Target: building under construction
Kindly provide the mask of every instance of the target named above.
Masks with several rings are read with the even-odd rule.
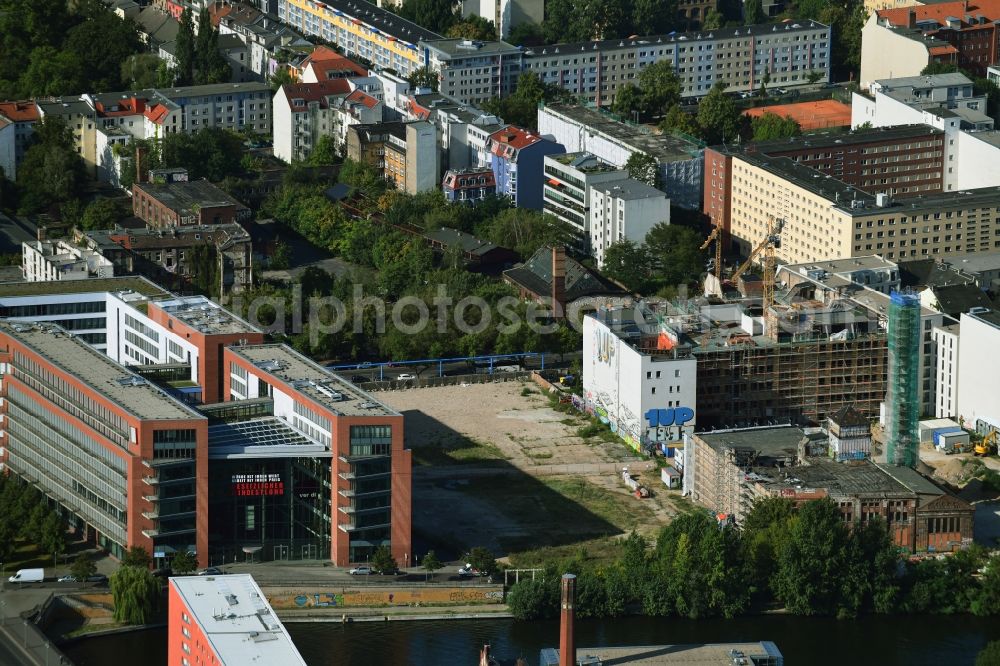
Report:
[[[886,401],[887,460],[891,464],[915,468],[919,458],[919,441],[918,424],[920,416],[919,381],[919,366],[921,339],[920,303],[918,295],[892,292],[888,313],[888,387]]]

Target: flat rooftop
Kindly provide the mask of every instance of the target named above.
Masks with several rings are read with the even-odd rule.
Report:
[[[753,663],[738,661],[741,657],[761,660],[770,659],[768,663],[780,666],[784,663],[782,654],[772,641],[712,644],[610,647],[577,647],[577,661],[595,658],[600,661],[587,661],[588,666],[610,666],[615,665],[644,666],[732,666],[739,663]],[[539,666],[559,666],[559,649],[547,647],[540,652]]]
[[[142,419],[205,419],[202,415],[101,352],[52,324],[33,325],[11,321],[0,321],[0,330],[18,341],[72,377],[78,378],[124,411]]]
[[[805,463],[782,468],[780,472],[773,467],[754,467],[753,472],[756,476],[755,480],[773,490],[793,489],[801,491],[824,490],[833,495],[901,495],[916,491],[898,480],[883,467],[868,460],[839,462],[823,457],[808,457]],[[908,471],[919,477],[912,469]]]
[[[855,130],[850,132],[834,131],[809,134],[783,139],[748,143],[747,147],[752,146],[757,152],[770,155],[777,155],[809,149],[837,148],[891,141],[924,140],[929,136],[942,136],[945,132],[930,125],[913,124],[909,125],[891,126]],[[726,146],[724,150],[735,153],[742,153],[746,147]],[[759,107],[765,109],[770,107]]]
[[[157,306],[168,314],[185,324],[204,334],[218,334],[261,333],[260,329],[247,322],[204,296],[190,296],[155,302]]]
[[[802,428],[791,426],[754,428],[713,432],[696,433],[697,437],[717,451],[721,451],[732,448],[746,448],[753,449],[765,455],[782,457],[787,454],[795,456],[800,442],[807,434]]]
[[[435,40],[424,40],[425,45],[446,55],[458,58],[465,57],[473,57],[519,53],[518,47],[503,41],[487,41],[463,39],[439,39]]]
[[[272,416],[241,421],[213,424],[208,427],[209,459],[222,459],[306,457],[333,457],[329,446],[314,441],[302,433],[294,429],[281,419]]]
[[[646,127],[627,124],[593,108],[578,105],[558,104],[548,104],[544,109],[565,117],[581,125],[587,126],[591,131],[601,133],[622,145],[638,150],[650,155],[661,162],[683,161],[696,158],[701,154],[702,144],[669,134],[655,133]]]
[[[228,347],[232,352],[248,361],[263,371],[287,384],[292,388],[338,415],[345,416],[396,416],[397,412],[361,389],[285,345],[277,344],[266,344]]]
[[[206,208],[233,206],[238,211],[247,210],[245,206],[223,190],[204,179],[190,181],[180,181],[160,184],[147,182],[135,184],[136,186],[171,210],[185,216],[197,215],[200,208]]]
[[[897,264],[878,255],[868,255],[825,261],[808,262],[797,264],[789,264],[784,266],[789,270],[797,272],[801,269],[821,269],[833,274],[846,273],[862,270],[881,270],[898,268]]]
[[[442,36],[422,27],[372,3],[362,0],[324,0],[327,9],[324,13],[343,15],[350,19],[355,19],[377,29],[382,32],[406,43],[415,45],[420,41],[443,40]]]
[[[48,295],[119,292],[133,292],[148,297],[167,297],[170,293],[146,278],[138,276],[123,276],[107,278],[91,278],[84,280],[33,282],[0,282],[0,297],[23,297]]]
[[[271,664],[284,666],[305,665],[306,663],[294,645],[286,629],[274,613],[259,586],[249,574],[233,574],[224,576],[202,576],[170,577],[169,584],[176,592],[223,664]]]

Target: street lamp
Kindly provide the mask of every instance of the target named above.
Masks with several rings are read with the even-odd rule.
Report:
[[[27,634],[28,624],[27,620],[23,620],[24,634],[24,646],[27,647]]]

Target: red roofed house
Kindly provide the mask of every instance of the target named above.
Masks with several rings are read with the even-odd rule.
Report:
[[[13,181],[16,177],[16,168],[23,157],[33,132],[33,128],[40,116],[38,108],[33,101],[18,101],[0,102],[0,165],[6,178]]]
[[[565,149],[562,145],[541,136],[536,132],[513,126],[509,126],[490,135],[487,146],[490,153],[491,167],[495,176],[497,194],[508,196],[513,202],[515,207],[541,210],[543,201],[542,192],[544,182],[543,173],[544,155],[566,153]]]
[[[338,149],[345,145],[348,125],[377,123],[382,121],[382,105],[380,101],[357,86],[349,78],[333,78],[324,81],[283,85],[274,98],[273,119],[274,156],[287,162],[306,159],[324,136],[331,137]]]
[[[361,65],[347,58],[327,46],[319,46],[296,67],[299,82],[310,83],[338,78],[349,78],[368,75],[368,70]]]
[[[862,87],[875,80],[916,76],[929,64],[935,62],[953,63],[977,76],[985,77],[987,67],[1000,59],[1000,32],[994,22],[1000,19],[1000,0],[959,0],[955,1],[879,10],[873,13],[862,30],[862,50],[861,77]]]

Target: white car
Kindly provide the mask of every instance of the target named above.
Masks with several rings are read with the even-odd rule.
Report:
[[[404,373],[397,376],[397,381],[413,381],[417,379],[417,376],[414,374],[408,373]]]
[[[374,573],[373,569],[369,566],[360,566],[350,570],[349,573],[351,575],[373,575]]]

